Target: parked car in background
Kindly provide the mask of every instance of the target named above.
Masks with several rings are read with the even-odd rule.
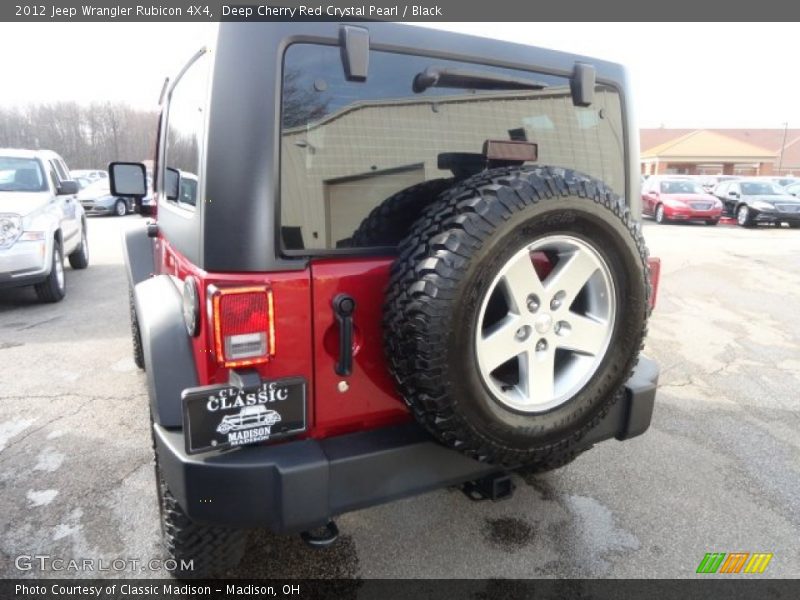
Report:
[[[76,176],[78,177],[73,176],[74,180],[78,185],[79,191],[85,188],[92,183],[92,180],[86,177],[82,176]]]
[[[74,270],[88,267],[89,255],[86,220],[82,206],[74,199],[79,186],[70,176],[62,158],[54,152],[11,149],[0,149],[0,287],[16,287],[33,285],[39,299],[48,302],[59,302],[66,294],[64,262],[65,256]]]
[[[151,216],[155,214],[156,201],[153,189],[153,181],[152,176],[148,174],[147,179],[147,195],[137,202],[138,210],[142,216]]]
[[[721,182],[739,179],[739,176],[729,175],[708,175],[704,176],[701,176],[701,185],[706,193],[712,194],[715,187]]]
[[[78,177],[82,177],[88,179],[93,182],[102,179],[108,179],[108,172],[104,170],[96,169],[79,169],[70,171],[71,176],[74,178]]]
[[[698,183],[691,179],[667,177],[649,178],[642,190],[642,206],[644,214],[653,216],[657,222],[661,224],[672,221],[688,221],[697,220],[702,221],[709,225],[717,225],[722,214],[723,204],[713,196],[706,193]]]
[[[798,182],[788,185],[784,188],[786,192],[795,197],[800,197],[800,180]]]
[[[107,179],[99,179],[88,186],[79,192],[77,197],[80,203],[88,215],[108,215],[113,214],[117,216],[124,216],[133,211],[134,204],[134,200],[131,198],[120,197],[112,195],[109,188],[109,183]]]
[[[775,184],[785,188],[785,187],[796,183],[800,183],[800,178],[792,176],[765,176],[763,177],[757,177],[752,179],[761,179]]]
[[[783,188],[769,181],[762,179],[749,178],[735,181],[724,182],[715,188],[714,195],[724,203],[726,213],[735,217],[739,226],[750,227],[760,223],[786,223],[793,227],[800,227],[800,199],[791,195]]]

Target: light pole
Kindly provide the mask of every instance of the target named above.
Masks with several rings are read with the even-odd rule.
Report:
[[[788,122],[784,122],[784,128],[783,139],[780,154],[778,169],[778,175],[780,175],[782,170],[782,164],[783,160],[788,128]]]

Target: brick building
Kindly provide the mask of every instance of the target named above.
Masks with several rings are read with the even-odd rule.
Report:
[[[800,174],[800,129],[659,129],[640,129],[641,167],[643,174],[667,173],[684,174],[785,175]]]

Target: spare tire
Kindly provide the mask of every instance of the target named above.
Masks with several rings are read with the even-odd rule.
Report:
[[[542,167],[493,169],[454,185],[415,222],[392,267],[384,312],[387,357],[400,392],[419,422],[443,443],[476,459],[510,467],[556,460],[572,452],[581,438],[605,415],[635,365],[644,338],[651,291],[646,250],[640,229],[624,202],[600,181],[570,170]]]
[[[425,209],[433,203],[439,194],[452,185],[453,179],[432,179],[414,185],[404,189],[385,199],[371,211],[348,240],[343,241],[339,247],[361,247],[396,246],[408,233],[411,227]]]

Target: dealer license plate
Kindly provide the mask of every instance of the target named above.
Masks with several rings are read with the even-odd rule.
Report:
[[[306,429],[306,384],[303,378],[288,378],[272,381],[263,381],[257,391],[246,393],[227,385],[206,386],[184,390],[182,394],[184,432],[186,452],[190,454],[258,443],[302,432]]]

